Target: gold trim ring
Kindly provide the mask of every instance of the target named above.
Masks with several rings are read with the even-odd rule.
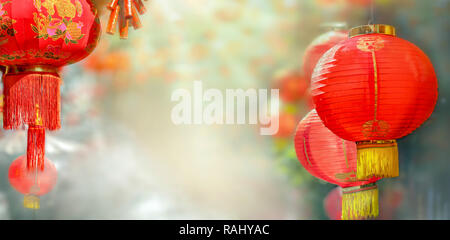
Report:
[[[45,65],[27,65],[25,66],[7,66],[6,68],[5,75],[8,74],[16,74],[30,72],[34,72],[53,73],[58,74],[58,68],[56,67]]]
[[[389,25],[381,24],[376,24],[372,25],[364,25],[352,28],[349,32],[349,38],[360,35],[370,34],[374,34],[376,33],[389,35],[394,36],[396,36],[396,32],[395,27]]]
[[[370,148],[378,148],[389,147],[393,147],[397,146],[397,144],[396,140],[370,140],[366,141],[356,141],[357,149]]]
[[[370,190],[374,189],[378,188],[377,187],[376,183],[369,183],[371,184],[362,185],[353,187],[343,188],[342,189],[343,194],[348,194],[357,192]]]

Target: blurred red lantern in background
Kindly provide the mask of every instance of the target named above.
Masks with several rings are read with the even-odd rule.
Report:
[[[25,155],[19,157],[11,163],[8,174],[8,178],[11,186],[19,192],[25,195],[24,202],[24,207],[28,208],[37,209],[40,207],[39,196],[45,195],[52,190],[56,183],[57,179],[57,171],[53,163],[49,159],[45,158],[44,162],[44,166],[42,169],[38,168],[35,168],[35,171],[30,171],[27,165],[27,158]]]
[[[293,136],[298,119],[295,115],[286,113],[280,113],[279,120],[279,130],[275,136],[275,137],[286,138]]]
[[[278,88],[280,91],[280,99],[288,103],[296,102],[300,100],[304,97],[309,86],[309,80],[307,81],[303,75],[297,71],[293,71],[289,72],[285,72],[276,77],[275,86],[274,88]]]
[[[377,178],[371,178],[367,180],[356,180],[356,143],[342,139],[337,136],[324,126],[316,111],[312,110],[298,125],[295,137],[295,148],[298,159],[305,169],[314,176],[330,183],[338,185],[343,188],[342,215],[342,219],[359,219],[378,216],[378,189],[376,185]]]
[[[292,137],[295,131],[296,126],[299,120],[299,117],[294,113],[289,112],[285,111],[281,111],[278,116],[274,116],[272,119],[276,117],[277,119],[278,117],[279,125],[278,132],[273,136],[276,138],[288,138]],[[272,125],[274,120],[271,120]]]
[[[373,2],[371,1],[375,1],[377,0],[345,0],[349,3],[354,5],[363,6],[367,6],[371,4]]]
[[[128,71],[130,67],[131,63],[129,55],[125,52],[121,51],[117,51],[99,52],[95,51],[84,63],[83,66],[93,71],[100,72],[106,71],[113,72]]]
[[[349,4],[361,6],[368,6],[372,1],[376,1],[374,0],[316,0],[319,4],[325,6],[345,2]]]
[[[324,53],[337,44],[343,40],[347,39],[347,31],[340,30],[338,31],[330,31],[325,33],[314,39],[310,45],[306,48],[303,58],[303,63],[302,67],[305,77],[308,82],[308,86],[311,79],[312,73],[317,63]]]
[[[350,38],[332,48],[323,55],[316,67],[313,76],[311,90],[317,111],[326,126],[334,133],[344,139],[357,142],[358,150],[358,165],[357,174],[359,179],[365,179],[372,176],[387,177],[398,177],[398,154],[397,145],[395,140],[409,134],[423,123],[432,114],[437,98],[437,81],[432,64],[428,58],[421,50],[411,43],[395,36],[395,28],[385,25],[367,25],[351,29]]]
[[[3,77],[4,91],[4,108],[3,125],[4,129],[15,129],[28,126],[28,135],[27,158],[29,170],[34,171],[36,167],[44,165],[45,139],[45,129],[56,130],[60,128],[60,90],[61,80],[58,71],[61,67],[81,60],[90,54],[96,46],[99,38],[100,26],[97,11],[90,0],[70,0],[60,1],[38,0],[24,0],[20,1],[3,1],[0,5],[1,33],[0,40],[0,65],[8,67]]]
[[[380,218],[378,219],[384,219],[386,220],[393,219],[395,214],[397,210],[401,205],[404,198],[404,190],[396,188],[387,188],[383,193],[381,197],[381,206]]]
[[[337,187],[330,191],[324,200],[324,208],[327,215],[331,220],[341,220],[342,214],[342,191],[340,187]]]

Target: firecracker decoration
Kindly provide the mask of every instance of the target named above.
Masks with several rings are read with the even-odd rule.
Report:
[[[348,39],[340,43],[325,53],[319,61],[313,73],[311,89],[317,112],[327,128],[340,137],[347,140],[357,142],[358,158],[357,175],[358,179],[365,179],[372,176],[385,177],[395,177],[399,175],[398,152],[396,140],[409,134],[427,120],[432,113],[437,100],[437,80],[432,64],[426,55],[417,47],[411,43],[395,36],[395,27],[385,25],[364,25],[350,30]]]
[[[324,53],[333,47],[337,44],[347,39],[348,37],[348,32],[343,30],[333,30],[325,33],[319,36],[312,41],[307,47],[303,56],[303,60],[302,69],[306,79],[310,83],[312,74],[317,63]]]
[[[62,82],[58,72],[61,67],[81,60],[90,54],[96,46],[99,38],[100,30],[100,24],[96,9],[90,0],[0,0],[1,33],[0,38],[0,65],[7,66],[3,77],[4,95],[4,105],[3,128],[8,130],[22,128],[28,126],[27,166],[30,171],[37,170],[44,171],[45,139],[45,130],[56,130],[61,127],[60,114],[60,86]]]
[[[380,179],[373,177],[366,180],[357,180],[356,175],[357,154],[356,143],[339,138],[328,129],[327,129],[317,114],[316,110],[312,110],[306,117],[301,120],[297,128],[294,141],[297,157],[306,170],[314,176],[330,183],[338,185],[342,188],[343,193],[342,200],[342,220],[356,220],[377,217],[379,213],[378,204],[378,189],[375,182]]]
[[[106,7],[111,11],[107,27],[107,34],[115,34],[118,25],[120,39],[128,39],[128,30],[131,25],[134,29],[138,29],[142,27],[142,25],[138,14],[143,15],[146,11],[146,9],[143,0],[110,0]]]
[[[8,174],[8,178],[10,183],[13,188],[24,195],[24,207],[31,209],[40,209],[40,196],[44,195],[51,191],[55,185],[57,180],[57,171],[53,163],[48,159],[46,157],[41,166],[33,166],[31,169],[27,160],[27,156],[24,155],[19,157],[11,163]]]

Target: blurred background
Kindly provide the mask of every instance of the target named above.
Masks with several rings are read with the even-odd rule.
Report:
[[[424,125],[412,134],[398,141],[400,154],[400,177],[380,181],[380,219],[450,219],[450,146],[450,97],[449,20],[450,0],[375,0],[372,15],[369,0],[154,0],[146,2],[147,13],[141,17],[144,28],[130,32],[128,41],[104,33],[99,45],[90,57],[63,70],[64,85],[62,91],[63,121],[61,130],[47,135],[46,156],[54,162],[58,170],[58,182],[54,190],[41,198],[41,209],[36,212],[22,208],[23,196],[9,186],[7,174],[10,163],[26,151],[26,131],[2,131],[0,139],[0,219],[324,219],[335,218],[337,207],[335,186],[313,178],[302,168],[295,155],[293,136],[296,124],[309,110],[308,80],[302,69],[306,49],[317,37],[333,29],[344,29],[372,22],[396,26],[398,35],[420,47],[431,59],[438,77],[439,99],[434,113]],[[178,88],[192,89],[196,80],[202,81],[204,89],[288,88],[294,86],[305,90],[293,97],[281,90],[280,132],[274,136],[260,136],[258,125],[174,125],[171,120],[171,112],[176,103],[171,101],[171,93]],[[108,11],[104,10],[102,21],[103,27],[107,20]]]

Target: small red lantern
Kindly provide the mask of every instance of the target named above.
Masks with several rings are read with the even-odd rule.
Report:
[[[324,200],[324,208],[327,215],[331,220],[341,220],[342,214],[342,191],[340,187],[337,187],[330,191]]]
[[[309,80],[306,80],[302,74],[297,71],[290,72],[285,72],[279,75],[276,79],[275,88],[278,88],[280,91],[280,96],[281,100],[286,101],[284,102],[291,103],[296,102],[300,100],[304,97],[309,86]]]
[[[56,130],[60,128],[60,90],[61,80],[58,71],[61,67],[81,60],[90,54],[96,46],[99,38],[100,25],[96,9],[90,0],[18,0],[12,1],[0,0],[0,18],[1,22],[0,49],[0,65],[8,67],[3,77],[4,91],[4,108],[3,125],[4,129],[15,129],[28,126],[27,166],[32,170],[36,168],[44,169],[45,135],[45,130]]]
[[[337,44],[346,39],[348,35],[346,31],[338,30],[334,30],[325,33],[314,39],[310,45],[306,48],[303,58],[303,63],[302,67],[305,77],[309,83],[311,79],[312,74],[317,63],[324,53]]]
[[[395,28],[387,25],[367,25],[354,28],[350,31],[350,38],[332,48],[323,55],[316,67],[313,76],[311,89],[317,112],[324,123],[332,132],[344,139],[357,142],[358,150],[358,165],[357,174],[359,179],[364,179],[371,176],[388,177],[395,177],[399,175],[398,164],[398,153],[396,139],[406,136],[421,125],[432,114],[437,98],[437,80],[432,64],[426,55],[417,47],[411,43],[395,36]]]
[[[359,219],[378,216],[378,189],[375,182],[380,178],[372,178],[365,180],[356,180],[356,144],[338,137],[325,127],[314,109],[298,124],[295,139],[295,148],[298,159],[305,169],[314,176],[330,183],[338,185],[343,188],[342,213],[342,219]]]
[[[41,168],[33,168],[34,170],[30,171],[28,164],[27,158],[25,155],[19,157],[11,163],[9,170],[8,177],[11,186],[19,192],[25,195],[24,200],[24,207],[34,209],[39,209],[40,205],[39,197],[46,194],[51,191],[56,183],[57,179],[57,171],[53,163],[49,159],[45,158],[44,163],[45,167]]]

